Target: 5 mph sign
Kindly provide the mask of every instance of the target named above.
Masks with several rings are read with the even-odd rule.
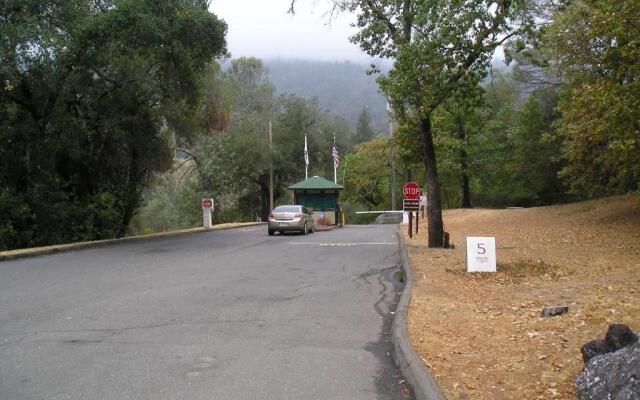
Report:
[[[466,240],[467,244],[466,251],[466,260],[467,272],[496,272],[496,252],[495,237],[467,237]]]

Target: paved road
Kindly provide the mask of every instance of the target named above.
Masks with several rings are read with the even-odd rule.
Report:
[[[53,399],[275,399],[404,399],[390,356],[389,330],[400,288],[392,276],[398,261],[397,244],[392,226],[353,227],[308,235],[266,236],[266,227],[260,226],[118,245],[0,263],[0,400]]]

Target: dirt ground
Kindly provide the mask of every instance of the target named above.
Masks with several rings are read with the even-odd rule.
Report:
[[[583,367],[580,347],[588,341],[603,337],[610,323],[623,323],[640,332],[640,195],[629,195],[567,205],[524,209],[491,210],[481,209],[446,211],[444,215],[445,230],[450,233],[455,249],[429,249],[426,245],[426,220],[420,220],[420,234],[408,239],[406,224],[402,229],[416,276],[409,313],[408,329],[412,343],[448,399],[575,399],[574,379]],[[496,236],[498,273],[467,274],[464,261],[466,236]],[[569,312],[561,316],[541,318],[539,313],[544,306],[569,305]]]

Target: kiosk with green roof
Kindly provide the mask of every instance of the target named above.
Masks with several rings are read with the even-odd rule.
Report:
[[[294,204],[304,206],[313,210],[313,215],[315,223],[323,225],[336,225],[339,220],[338,210],[339,204],[339,193],[344,187],[318,176],[313,177],[295,184],[288,187],[288,189],[293,191]]]

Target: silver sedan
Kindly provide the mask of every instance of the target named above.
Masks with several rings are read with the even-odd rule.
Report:
[[[277,230],[281,233],[288,231],[298,231],[306,235],[307,233],[315,231],[314,222],[311,210],[305,207],[298,205],[282,205],[277,207],[269,214],[268,229],[268,234],[273,235]]]

